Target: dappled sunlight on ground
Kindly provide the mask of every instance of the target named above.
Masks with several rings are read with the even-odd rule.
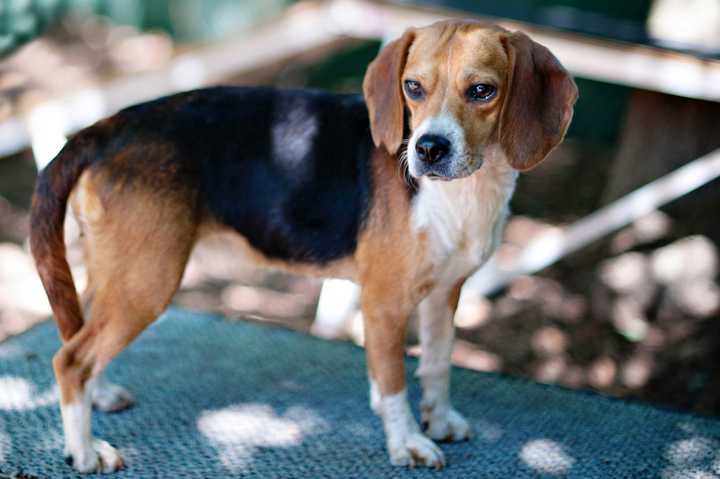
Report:
[[[609,240],[617,252],[608,255],[600,248],[572,257],[540,276],[516,278],[506,290],[489,301],[463,294],[463,300],[490,305],[477,310],[479,318],[473,327],[462,327],[473,322],[467,318],[457,315],[458,337],[480,350],[500,358],[500,371],[530,377],[541,382],[556,383],[571,387],[592,388],[614,395],[644,398],[712,414],[720,412],[720,401],[715,380],[716,354],[719,349],[717,319],[720,312],[717,246],[707,238],[697,235],[677,239],[667,237],[670,220],[659,212],[628,227]],[[539,227],[525,220],[514,226],[512,220],[508,232],[518,242],[522,231]],[[587,260],[594,257],[603,259],[594,265]]]
[[[173,309],[122,355],[107,374],[137,393],[138,405],[120,414],[93,414],[94,433],[119,447],[129,466],[123,474],[154,477],[176,469],[190,476],[255,475],[259,477],[285,477],[299,471],[308,477],[386,477],[396,474],[427,478],[436,472],[395,470],[387,463],[381,421],[368,409],[366,374],[362,351],[346,344],[318,340],[283,330],[229,322],[217,317]],[[473,440],[440,445],[448,460],[447,477],[474,477],[481,469],[490,477],[655,477],[662,478],[715,477],[719,454],[718,421],[556,388],[496,375],[460,370],[454,375],[455,405],[466,415],[475,432]],[[6,455],[2,473],[47,471],[57,478],[69,471],[62,458],[61,418],[52,386],[51,357],[60,340],[49,323],[10,341],[5,360],[0,361],[0,389],[9,392],[11,399],[0,403],[0,454]],[[415,380],[408,387],[414,412],[422,395]],[[410,374],[417,366],[417,361],[409,360]],[[342,473],[322,475],[328,468]],[[267,354],[278,346],[283,353]]]
[[[489,421],[481,419],[472,421],[473,433],[475,438],[480,441],[487,443],[494,443],[500,440],[504,433],[503,429],[499,425]]]
[[[555,441],[547,439],[535,439],[527,442],[522,448],[519,454],[522,461],[537,473],[553,475],[563,475],[569,472],[575,461],[566,451],[565,447]]]
[[[717,440],[702,436],[695,435],[684,439],[676,441],[668,445],[665,451],[665,457],[670,464],[662,471],[661,479],[718,479],[720,475],[720,444]]]
[[[33,409],[50,405],[58,402],[59,398],[59,392],[57,386],[54,386],[45,391],[41,392],[37,391],[35,385],[23,378],[10,376],[0,376],[0,404],[0,410],[5,411],[20,411]]]
[[[323,432],[328,426],[315,412],[301,407],[291,407],[283,415],[277,415],[271,406],[260,404],[243,404],[210,411],[203,411],[197,421],[198,429],[218,451],[220,460],[229,472],[237,473],[245,471],[252,461],[252,457],[258,449],[266,447],[285,448],[296,446],[308,437]]]

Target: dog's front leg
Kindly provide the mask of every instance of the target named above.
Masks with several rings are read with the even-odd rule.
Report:
[[[365,322],[365,336],[371,389],[377,392],[375,408],[382,418],[386,437],[387,450],[392,464],[404,466],[425,465],[431,467],[440,468],[444,466],[445,460],[441,450],[428,438],[422,433],[412,413],[407,399],[404,363],[405,338],[410,311],[397,305],[403,301],[391,304],[378,302],[377,297],[371,298],[364,294],[363,303],[363,311]]]
[[[465,418],[451,406],[449,391],[451,357],[454,335],[453,317],[459,297],[461,282],[453,288],[436,287],[419,305],[421,356],[420,366],[416,373],[422,383],[423,395],[421,403],[422,419],[427,435],[433,439],[443,441],[459,441],[471,437],[471,429]]]

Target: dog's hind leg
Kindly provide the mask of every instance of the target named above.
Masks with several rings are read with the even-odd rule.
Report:
[[[134,404],[134,398],[132,393],[122,386],[108,381],[104,372],[99,374],[94,383],[91,395],[92,406],[96,409],[103,412],[115,412],[123,410]]]
[[[54,355],[53,364],[61,395],[61,408],[65,438],[65,452],[67,460],[79,472],[110,472],[122,468],[123,462],[118,452],[106,442],[92,437],[90,420],[94,388],[104,368],[166,308],[178,286],[194,241],[195,227],[192,211],[177,200],[153,198],[135,191],[120,198],[116,192],[112,201],[103,202],[109,206],[94,210],[92,216],[84,218],[85,244],[89,289],[92,293],[92,301],[83,327]]]
[[[96,409],[103,412],[115,412],[123,410],[131,406],[134,402],[134,398],[131,392],[125,388],[117,384],[112,383],[107,380],[105,372],[101,372],[94,380],[92,386],[91,398],[92,406]],[[88,287],[83,293],[82,297],[83,313],[83,318],[90,318],[93,297],[93,293]],[[85,247],[85,264],[88,264],[88,258],[87,245],[83,244]]]

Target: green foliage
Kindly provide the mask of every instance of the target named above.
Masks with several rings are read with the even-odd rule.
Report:
[[[292,0],[93,0],[0,0],[0,56],[7,54],[22,44],[39,35],[55,21],[68,12],[97,14],[106,16],[116,23],[133,26],[139,29],[163,29],[181,41],[202,40],[217,38],[249,27],[280,12],[283,8],[290,4]]]
[[[46,29],[59,14],[67,8],[67,0],[1,0],[0,5],[0,56],[5,55],[27,41],[32,39]]]

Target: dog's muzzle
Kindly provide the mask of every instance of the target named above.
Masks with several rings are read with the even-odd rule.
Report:
[[[430,134],[425,134],[420,137],[417,142],[415,148],[418,160],[428,165],[432,165],[441,161],[447,156],[451,149],[451,144],[449,140],[442,136]]]
[[[449,139],[444,136],[435,134],[423,134],[417,141],[414,148],[414,156],[415,158],[413,172],[415,176],[427,176],[432,179],[451,179],[455,176],[451,170],[452,153],[452,145]]]

